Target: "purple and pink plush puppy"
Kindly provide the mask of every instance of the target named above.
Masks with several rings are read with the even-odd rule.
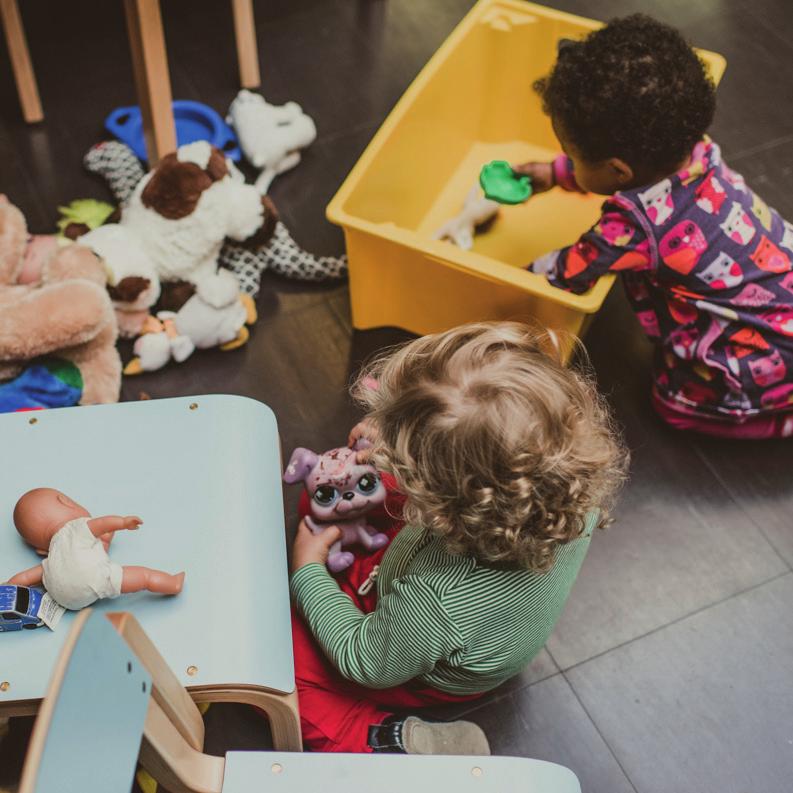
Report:
[[[388,543],[388,537],[367,522],[366,516],[371,510],[385,504],[386,490],[377,471],[371,464],[358,462],[357,453],[361,448],[336,448],[322,454],[300,447],[293,452],[283,477],[287,484],[303,482],[309,496],[311,514],[306,517],[306,523],[314,533],[319,533],[330,526],[337,526],[342,532],[340,539],[331,546],[327,564],[331,572],[339,572],[352,565],[355,556],[345,548],[355,545],[361,546],[368,552],[376,551]]]

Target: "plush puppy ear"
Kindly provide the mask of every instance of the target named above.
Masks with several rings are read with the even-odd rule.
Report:
[[[151,281],[147,278],[139,276],[127,276],[114,285],[108,285],[107,290],[112,300],[120,302],[134,302],[145,290],[149,288]]]
[[[222,179],[230,173],[226,162],[226,158],[221,150],[214,146],[212,146],[209,160],[205,169],[210,178],[214,182]]]
[[[164,157],[155,169],[141,193],[140,198],[143,205],[168,219],[175,220],[188,216],[193,212],[203,192],[213,184],[213,180],[205,170],[193,162],[179,160],[175,152]]]
[[[319,456],[314,452],[302,447],[298,447],[293,452],[288,465],[283,476],[283,480],[288,484],[292,484],[301,481],[305,481],[318,462]]]
[[[274,234],[276,226],[279,220],[279,214],[277,209],[271,199],[267,196],[261,196],[261,202],[263,213],[263,219],[262,224],[252,235],[241,243],[246,249],[254,251],[268,244],[272,238]]]

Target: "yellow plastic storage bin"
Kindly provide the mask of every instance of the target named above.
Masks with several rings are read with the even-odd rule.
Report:
[[[596,220],[603,197],[552,191],[531,198],[525,205],[504,208],[490,231],[477,237],[471,252],[431,238],[435,229],[459,211],[483,164],[496,158],[510,161],[549,160],[560,148],[531,83],[549,71],[555,60],[557,43],[561,38],[581,38],[601,23],[518,0],[481,0],[467,15],[423,69],[385,121],[327,208],[327,219],[343,227],[347,245],[353,327],[361,329],[392,325],[420,334],[443,330],[465,322],[486,319],[519,319],[581,336],[590,317],[600,308],[613,283],[613,275],[602,278],[587,294],[576,296],[550,286],[544,278],[523,269],[539,255],[571,243]],[[717,82],[727,65],[720,54],[701,52]]]

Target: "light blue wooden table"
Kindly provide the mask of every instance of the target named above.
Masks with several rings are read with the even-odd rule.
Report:
[[[216,395],[0,415],[0,581],[36,563],[38,556],[20,540],[12,521],[12,509],[19,496],[31,487],[46,486],[58,488],[85,506],[93,515],[138,514],[145,522],[138,532],[117,532],[110,550],[112,559],[122,564],[141,564],[174,572],[186,570],[185,590],[176,598],[139,593],[95,604],[98,611],[132,611],[196,701],[237,701],[257,705],[268,712],[279,749],[300,750],[292,651],[279,440],[275,417],[269,407],[247,398]],[[44,694],[49,677],[74,616],[68,613],[54,633],[45,628],[0,635],[0,713],[10,715],[34,712]]]
[[[177,766],[192,767],[191,784],[180,783],[179,789],[207,793],[309,793],[358,793],[363,790],[384,793],[433,793],[439,789],[465,793],[582,793],[574,772],[552,763],[513,757],[457,757],[357,754],[311,754],[275,752],[230,752],[224,758],[206,756],[199,750],[191,750],[157,704],[157,697],[150,698],[153,685],[161,694],[171,673],[160,665],[153,680],[135,654],[100,612],[87,610],[75,621],[34,729],[18,793],[129,793],[143,733],[146,758],[158,757],[157,771],[165,779]]]

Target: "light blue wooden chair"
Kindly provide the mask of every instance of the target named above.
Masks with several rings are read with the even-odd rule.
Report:
[[[111,547],[111,558],[123,564],[143,564],[172,572],[186,570],[185,590],[176,598],[140,593],[95,604],[96,611],[125,610],[134,613],[196,702],[232,701],[253,704],[268,712],[276,748],[293,751],[301,748],[293,663],[278,429],[272,410],[258,401],[233,396],[194,397],[0,415],[0,446],[3,458],[0,480],[0,582],[36,563],[38,557],[19,537],[12,523],[12,509],[19,496],[32,487],[51,486],[68,494],[95,514],[139,514],[145,523],[138,532],[117,532]],[[0,715],[35,713],[75,615],[69,612],[54,633],[45,628],[0,636]]]
[[[19,793],[129,793],[140,746],[140,761],[147,771],[172,793],[307,793],[315,790],[324,793],[356,793],[361,790],[382,793],[429,793],[443,787],[462,793],[581,793],[578,781],[572,771],[551,763],[511,757],[460,757],[289,753],[279,752],[229,752],[224,758],[207,756],[190,744],[191,724],[200,719],[195,706],[131,614],[111,615],[119,635],[99,611],[83,611],[74,621],[63,648],[32,735]]]

